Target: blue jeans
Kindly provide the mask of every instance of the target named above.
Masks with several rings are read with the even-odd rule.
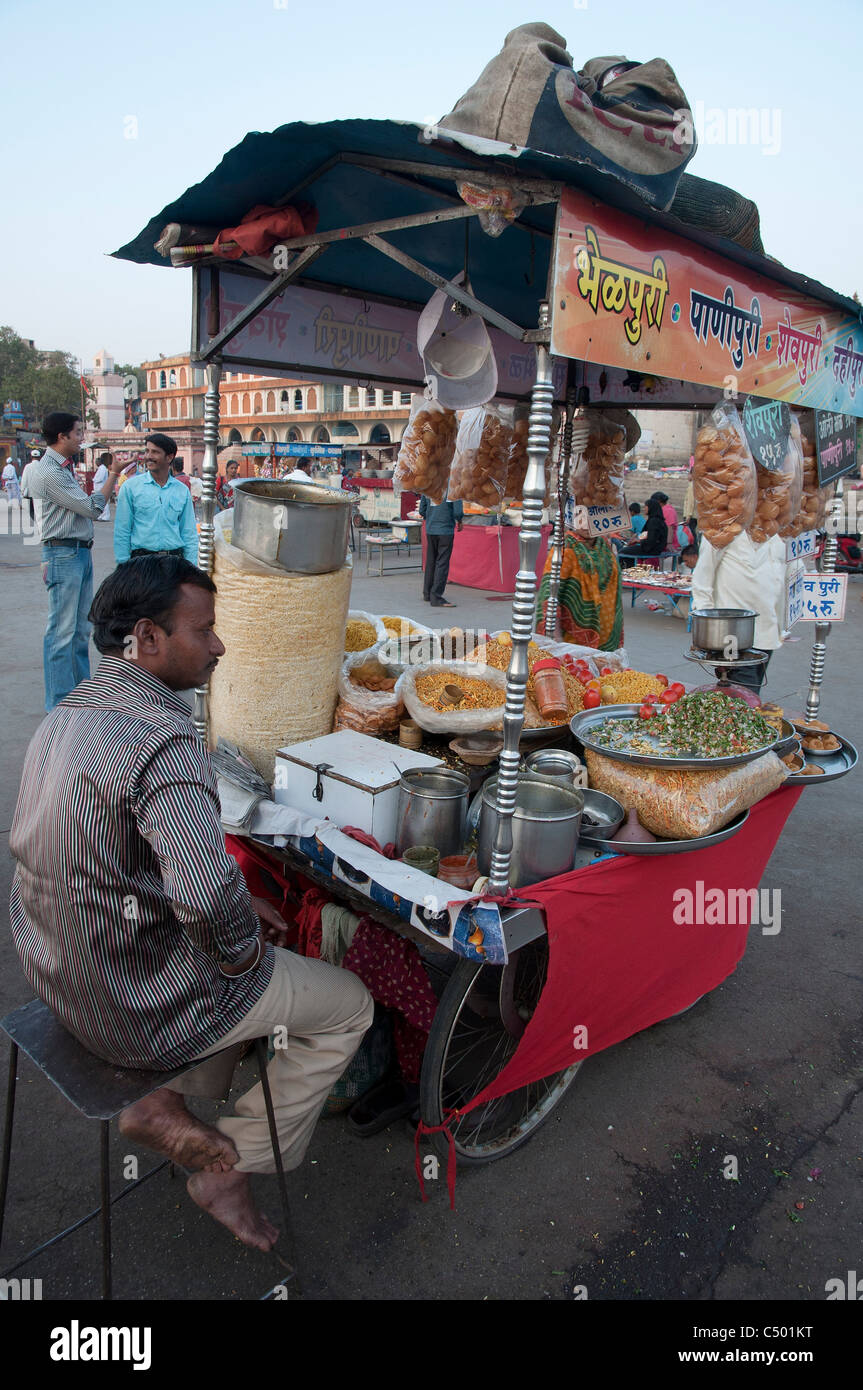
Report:
[[[46,713],[50,711],[83,680],[90,678],[89,641],[90,627],[88,615],[92,600],[93,582],[92,552],[88,549],[71,545],[42,545],[43,577],[49,594],[50,614],[44,640],[43,653]]]

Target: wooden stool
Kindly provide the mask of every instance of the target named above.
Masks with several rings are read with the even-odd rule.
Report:
[[[200,1064],[196,1061],[166,1072],[116,1067],[91,1054],[64,1028],[45,1004],[35,999],[0,1020],[0,1026],[11,1041],[0,1175],[0,1242],[2,1238],[9,1175],[19,1049],[23,1052],[57,1089],[83,1116],[100,1121],[100,1206],[38,1246],[2,1273],[3,1278],[99,1216],[101,1229],[102,1269],[102,1299],[112,1299],[111,1206],[164,1168],[174,1165],[164,1159],[112,1199],[110,1193],[109,1156],[110,1121],[121,1111]],[[267,1039],[255,1039],[256,1056],[264,1097],[283,1214],[283,1235],[289,1252],[293,1248],[286,1186],[267,1070]],[[289,1265],[290,1273],[280,1283],[293,1279],[297,1290],[296,1273]],[[278,1284],[263,1297],[273,1297]]]

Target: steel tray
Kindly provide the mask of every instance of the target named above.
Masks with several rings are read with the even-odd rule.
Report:
[[[637,717],[639,704],[622,705],[609,705],[577,714],[570,720],[570,730],[577,741],[597,754],[634,765],[702,771],[719,768],[738,766],[754,760],[775,749],[776,745],[783,740],[779,732],[770,743],[752,752],[717,758],[677,758],[666,756],[629,753],[605,748],[592,740],[591,730],[608,717],[619,719]]]
[[[817,785],[843,777],[857,765],[858,753],[856,747],[840,735],[836,733],[842,744],[842,748],[831,753],[812,753],[801,747],[801,754],[807,762],[812,762],[824,768],[824,774],[820,776],[809,776],[802,773],[792,774],[783,785]]]
[[[737,815],[729,824],[717,831],[707,835],[684,840],[667,840],[659,839],[653,842],[631,842],[602,839],[584,835],[579,835],[579,843],[604,852],[637,855],[654,855],[677,854],[707,848],[720,843],[734,836],[742,828],[749,816],[748,808]]]

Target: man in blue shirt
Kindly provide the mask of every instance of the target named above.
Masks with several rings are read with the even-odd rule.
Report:
[[[124,484],[118,496],[114,533],[114,551],[118,565],[144,554],[175,554],[196,565],[198,556],[198,535],[190,489],[172,475],[171,466],[177,451],[176,442],[167,434],[156,433],[147,435],[145,457],[146,472],[131,478]]]
[[[423,494],[419,504],[419,515],[425,520],[426,540],[426,559],[424,575],[424,600],[435,606],[455,607],[444,596],[453,546],[455,528],[462,529],[463,503],[444,501],[437,505]]]

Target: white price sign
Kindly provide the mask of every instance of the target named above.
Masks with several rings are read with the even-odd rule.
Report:
[[[631,530],[631,521],[628,508],[625,504],[620,507],[579,505],[574,508],[574,526],[576,530],[586,531],[592,535],[608,535]]]
[[[818,546],[818,533],[814,529],[803,533],[796,537],[786,540],[786,561],[792,561],[816,554]]]
[[[847,586],[847,575],[801,573],[788,581],[786,596],[786,627],[790,628],[796,621],[827,622],[844,621]]]

